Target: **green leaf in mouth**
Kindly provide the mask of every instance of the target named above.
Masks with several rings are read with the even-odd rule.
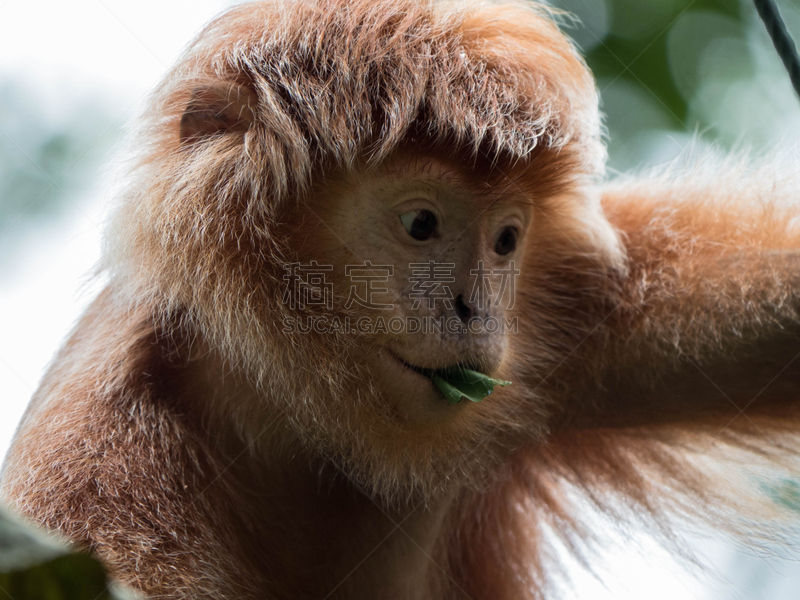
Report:
[[[432,381],[447,399],[449,404],[459,403],[463,397],[472,402],[479,402],[488,395],[492,393],[494,387],[498,385],[504,387],[511,384],[511,382],[490,377],[475,371],[458,367],[433,371],[429,371],[424,374],[430,377]]]

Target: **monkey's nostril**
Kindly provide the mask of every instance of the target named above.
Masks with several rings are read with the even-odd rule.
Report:
[[[455,300],[455,310],[459,318],[463,323],[467,323],[472,316],[473,312],[471,307],[466,304],[463,299],[463,294],[459,294]]]

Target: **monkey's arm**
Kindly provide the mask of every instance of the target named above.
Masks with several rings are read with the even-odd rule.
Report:
[[[646,180],[618,184],[605,190],[603,202],[608,218],[621,235],[628,269],[615,288],[612,301],[597,314],[589,338],[574,355],[584,365],[592,365],[592,374],[562,417],[566,425],[607,427],[714,420],[724,425],[735,418],[744,421],[760,416],[787,418],[800,413],[800,207],[798,189],[788,177],[781,180],[773,173],[758,172],[744,175],[698,173],[682,181]]]

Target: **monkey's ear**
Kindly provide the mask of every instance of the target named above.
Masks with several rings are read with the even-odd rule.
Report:
[[[205,85],[195,88],[182,116],[180,124],[180,138],[181,144],[193,143],[210,136],[232,132],[246,132],[253,121],[253,108],[256,103],[255,93],[246,87],[233,83],[232,84]]]

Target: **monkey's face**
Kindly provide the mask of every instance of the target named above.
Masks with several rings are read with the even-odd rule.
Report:
[[[542,438],[547,428],[547,398],[530,373],[549,373],[572,345],[578,290],[593,288],[579,277],[588,268],[601,272],[617,253],[618,241],[588,187],[603,170],[604,152],[594,80],[558,27],[530,3],[484,4],[453,11],[448,3],[400,1],[390,11],[374,10],[373,4],[304,1],[243,4],[205,29],[163,83],[142,120],[141,133],[107,259],[126,294],[199,332],[256,391],[249,400],[236,393],[220,402],[248,437],[259,440],[263,425],[281,414],[299,438],[375,490],[409,491],[455,476],[456,467],[467,476],[531,437]],[[425,374],[450,367],[462,367],[513,382],[479,402],[449,403]],[[536,382],[526,386],[521,370]]]
[[[294,232],[293,243],[301,267],[315,262],[329,285],[330,303],[339,312],[345,334],[359,339],[351,354],[367,380],[363,387],[376,390],[370,400],[410,427],[456,419],[461,411],[476,410],[467,400],[451,405],[430,378],[432,371],[465,368],[494,377],[512,377],[504,368],[516,324],[510,316],[514,304],[516,279],[524,267],[522,252],[533,218],[529,197],[506,175],[489,182],[457,161],[403,152],[377,168],[342,178],[310,203],[303,225]],[[485,402],[502,402],[503,391],[499,388]],[[318,332],[324,332],[330,320],[318,325]]]

